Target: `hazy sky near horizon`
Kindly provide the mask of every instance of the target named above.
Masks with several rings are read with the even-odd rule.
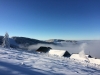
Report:
[[[42,40],[51,39],[60,39],[84,40],[100,40],[100,0],[0,0],[0,35],[4,35],[6,31],[7,32],[8,32],[10,36],[20,36],[33,38]]]

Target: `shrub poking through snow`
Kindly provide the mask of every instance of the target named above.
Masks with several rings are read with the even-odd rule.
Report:
[[[40,52],[46,53],[50,51],[48,50],[52,49],[49,47],[45,47],[41,46],[40,48],[35,51]]]
[[[9,48],[10,48],[9,36],[8,33],[6,33],[3,39],[3,42],[2,47]]]
[[[72,55],[67,51],[66,51],[63,56],[66,57],[70,57]]]

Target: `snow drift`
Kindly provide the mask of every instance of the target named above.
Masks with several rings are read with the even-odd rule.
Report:
[[[79,60],[84,61],[88,61],[89,62],[88,58],[84,57],[80,57],[80,55],[78,54],[72,54],[70,58]]]
[[[68,51],[64,50],[62,50],[50,49],[49,54],[52,55],[57,55],[61,57],[64,56],[65,57],[69,57],[70,55],[70,53]]]
[[[83,61],[87,61],[87,62],[95,64],[99,64],[100,66],[100,59],[97,59],[93,58],[89,55],[85,55],[85,53],[82,49],[81,53],[80,51],[79,54],[72,54],[70,58],[79,60]]]

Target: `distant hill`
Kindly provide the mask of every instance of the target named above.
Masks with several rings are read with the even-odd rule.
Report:
[[[55,44],[53,43],[40,40],[34,39],[23,37],[12,37],[12,39],[14,39],[16,43],[21,44],[28,45],[32,45],[40,43],[45,44]]]
[[[48,39],[50,40],[46,40],[46,42],[52,42],[56,43],[65,42],[76,43],[78,42],[74,40],[68,40],[56,39]]]
[[[0,36],[0,46],[3,42],[3,36]]]
[[[10,43],[12,48],[19,48],[17,47],[21,48],[25,48],[25,50],[28,46],[32,45],[41,44],[47,44],[56,45],[60,45],[60,46],[66,43],[76,44],[78,42],[73,40],[68,40],[56,39],[44,40],[46,41],[34,39],[25,37],[19,37],[15,36],[10,38],[9,37]],[[3,36],[0,36],[0,46],[3,42]]]
[[[13,48],[18,48],[18,44],[16,43],[14,39],[10,38],[9,37],[10,46]],[[2,45],[4,36],[0,36],[0,45]]]
[[[38,44],[51,44],[56,45],[56,44],[52,42],[48,42],[40,40],[28,38],[24,37],[19,37],[15,36],[11,38],[9,38],[10,44],[11,47],[14,48],[19,48],[17,47],[21,48],[25,48],[25,50],[28,46]],[[3,41],[3,37],[5,36],[0,36],[0,45],[2,45]]]

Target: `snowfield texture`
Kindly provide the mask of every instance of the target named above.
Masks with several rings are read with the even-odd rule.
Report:
[[[80,55],[78,54],[72,54],[70,58],[79,60],[84,61],[88,61],[88,58],[84,57],[80,57]]]
[[[61,57],[62,56],[63,56],[66,51],[67,50],[60,50],[50,49],[49,54],[53,55],[57,55]]]
[[[86,56],[83,50],[80,52],[78,53],[80,54],[72,54],[70,58],[79,60],[84,61],[90,62],[91,63],[100,65],[100,59],[90,58],[89,58],[87,54]]]
[[[100,65],[92,64],[88,62],[84,61],[79,61],[78,59],[78,61],[73,59],[61,57],[53,55],[51,55],[43,53],[32,53],[21,50],[17,50],[11,49],[0,48],[0,75],[100,75]],[[92,62],[92,59],[91,60]]]

